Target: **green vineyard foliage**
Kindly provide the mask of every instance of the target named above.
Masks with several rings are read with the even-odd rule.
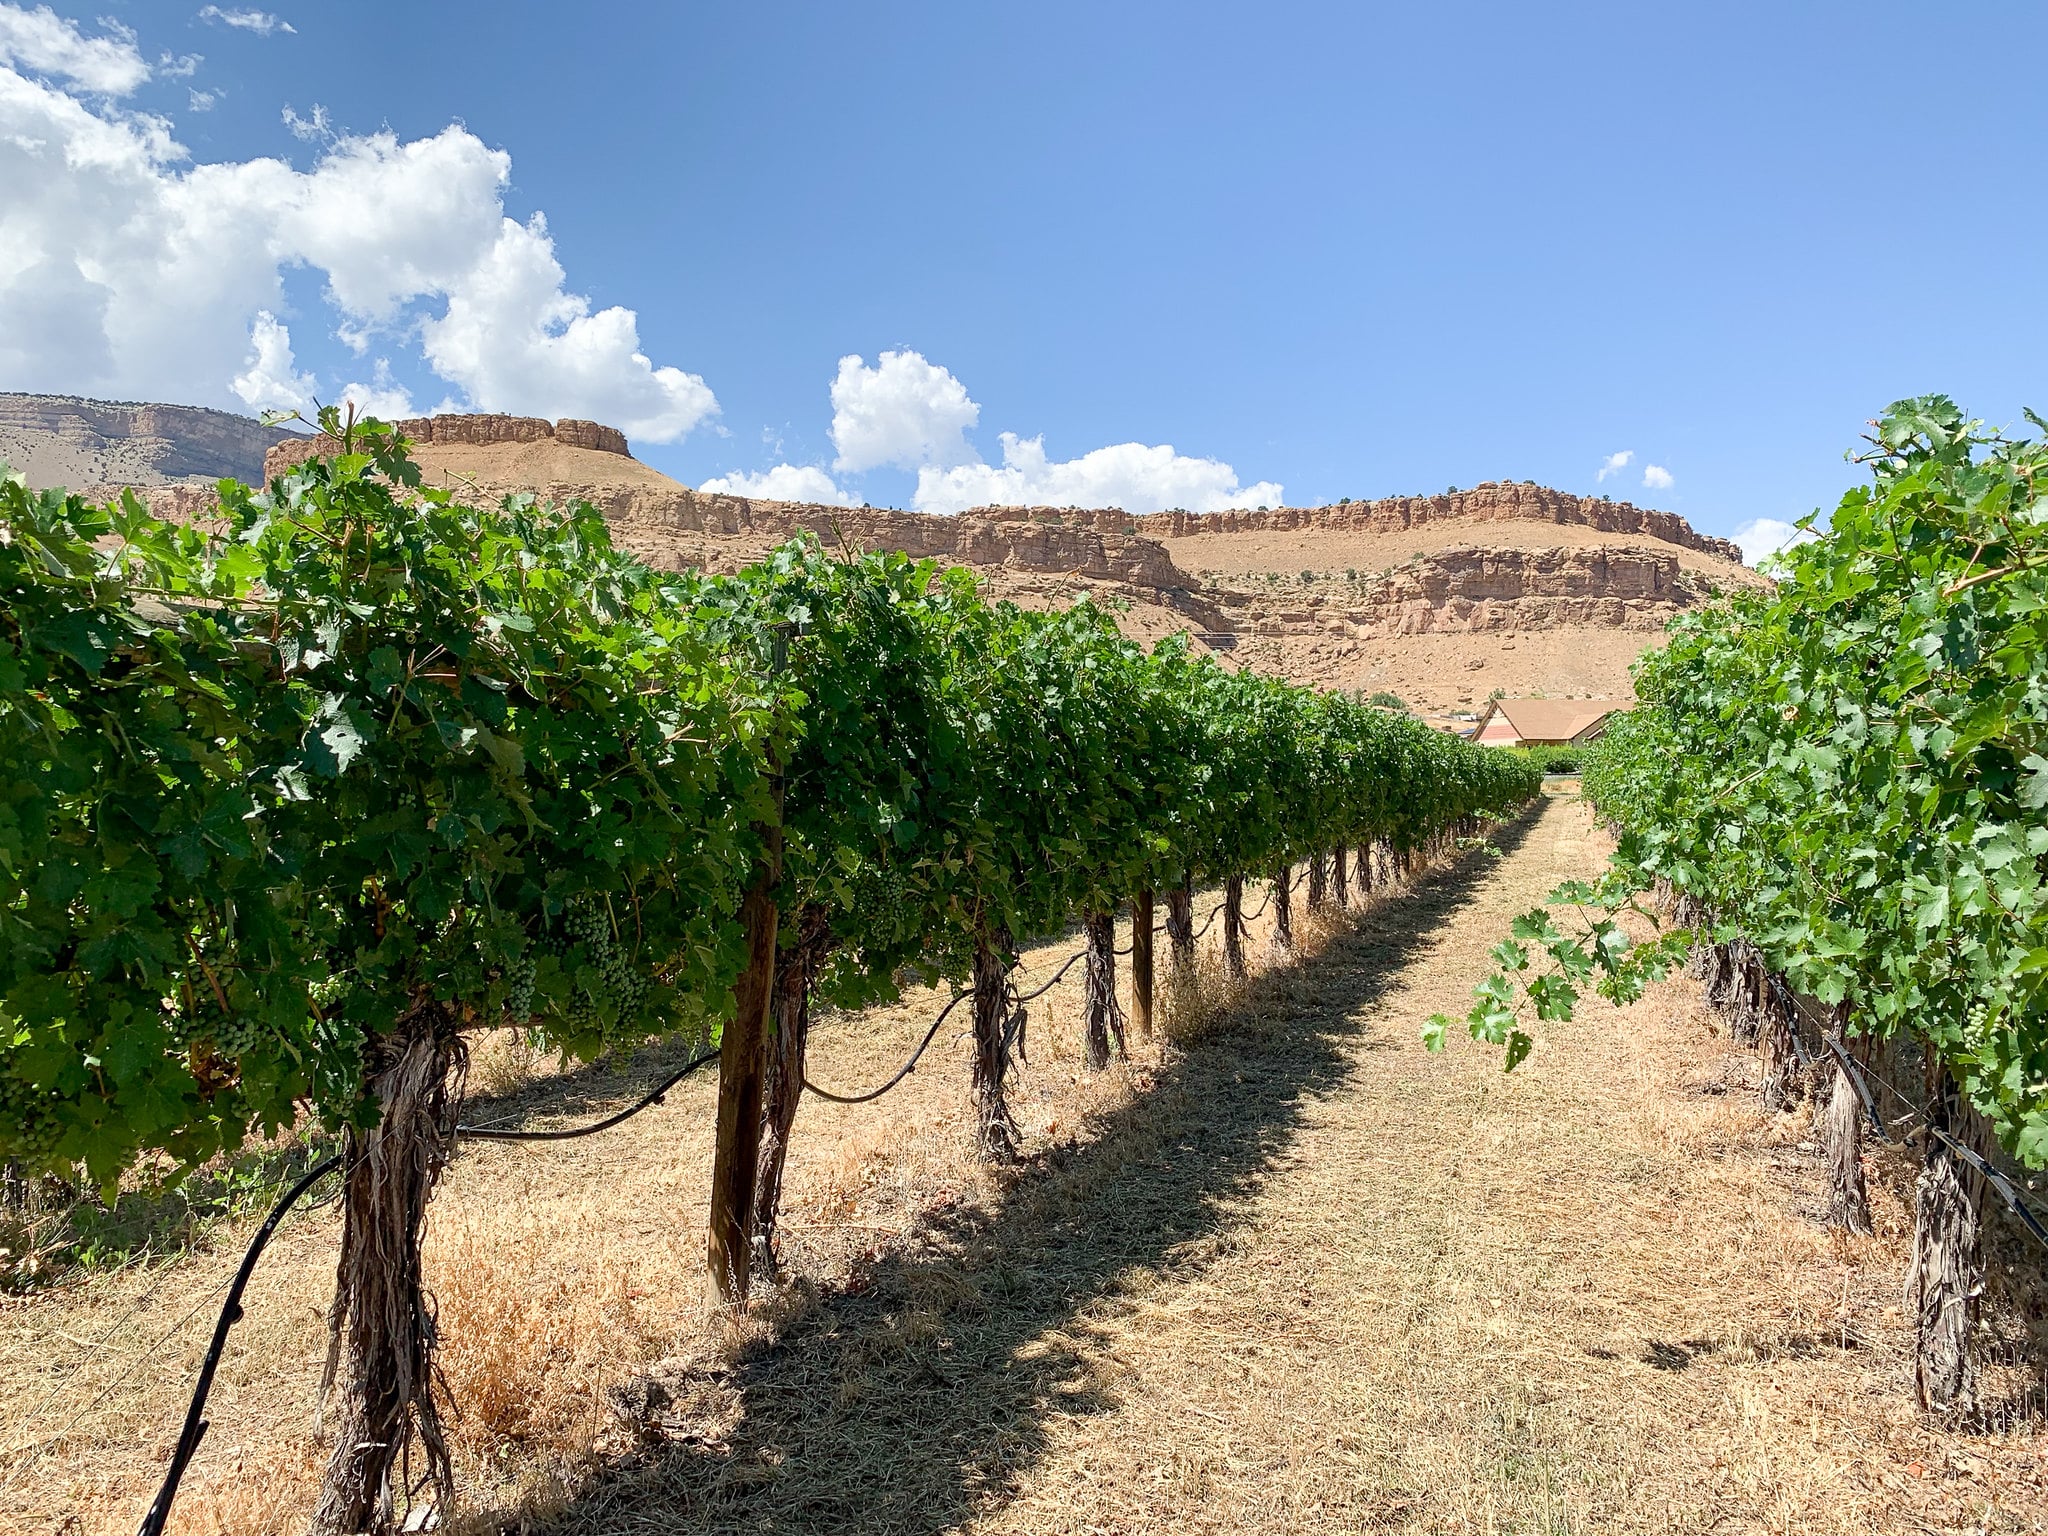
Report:
[[[148,1153],[180,1169],[311,1116],[333,1127],[368,1121],[377,1042],[410,1033],[514,1028],[573,1059],[655,1036],[717,1038],[746,949],[737,911],[767,831],[781,828],[783,913],[814,916],[830,933],[819,993],[848,1006],[891,995],[909,978],[963,977],[990,932],[1034,936],[1182,877],[1220,878],[1349,841],[1414,846],[1466,819],[1511,814],[1539,788],[1533,767],[1360,704],[1219,666],[1176,639],[1146,651],[1091,602],[1043,613],[985,601],[970,575],[884,554],[831,556],[804,540],[733,576],[657,572],[614,547],[600,513],[515,497],[481,510],[421,484],[402,438],[328,415],[334,448],[262,490],[223,482],[217,512],[193,526],[0,482],[0,1158],[112,1180]]]
[[[1619,915],[1660,881],[1708,914],[1706,938],[1747,937],[1791,986],[1825,1004],[1847,1004],[1851,1031],[1916,1036],[1939,1058],[2009,1150],[2031,1167],[2048,1165],[2048,552],[2048,510],[2040,497],[2048,446],[1989,433],[1939,396],[1897,402],[1876,425],[1865,455],[1874,483],[1850,490],[1817,536],[1780,556],[1774,586],[1673,622],[1667,646],[1638,665],[1639,708],[1618,718],[1586,761],[1584,793],[1620,833],[1612,874],[1601,884],[1560,889],[1552,901],[1580,911],[1584,927],[1561,933],[1545,911],[1525,915],[1465,1021],[1475,1034],[1507,1036],[1530,1006],[1540,1019],[1568,1016],[1576,985],[1596,975],[1610,995],[1630,997],[1696,937],[1690,930],[1631,947]]]

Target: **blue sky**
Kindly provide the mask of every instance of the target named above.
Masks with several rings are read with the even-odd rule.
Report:
[[[636,417],[635,453],[691,484],[789,466],[851,501],[934,505],[1003,486],[1227,502],[1251,489],[1301,505],[1520,478],[1672,508],[1715,533],[1831,503],[1858,472],[1841,461],[1864,420],[1899,394],[1941,390],[1998,424],[2042,405],[2044,209],[2027,188],[2048,138],[2048,100],[2028,65],[2048,44],[2040,5],[808,5],[272,4],[92,3],[1,7],[1,117],[44,114],[61,134],[121,133],[159,116],[162,136],[94,198],[61,186],[0,217],[0,239],[42,254],[27,276],[0,260],[0,387],[129,393],[245,408],[251,394],[359,387],[407,402]],[[19,150],[0,154],[0,186],[52,172]]]

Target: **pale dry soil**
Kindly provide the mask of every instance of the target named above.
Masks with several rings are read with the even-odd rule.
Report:
[[[552,1148],[466,1150],[437,1201],[430,1242],[462,1459],[463,1525],[573,1532],[1707,1531],[2024,1531],[2048,1527],[2048,1434],[2027,1410],[1994,1432],[1930,1423],[1912,1409],[1899,1296],[1908,1219],[1894,1183],[1879,1182],[1877,1238],[1842,1244],[1815,1223],[1819,1189],[1803,1116],[1766,1117],[1754,1107],[1752,1061],[1711,1034],[1691,982],[1673,981],[1628,1011],[1590,1002],[1508,1078],[1493,1051],[1462,1041],[1438,1058],[1417,1043],[1423,1018],[1462,1003],[1510,918],[1603,853],[1585,810],[1563,798],[1468,857],[1265,965],[1241,996],[1187,1011],[1175,1043],[1138,1046],[1132,1066],[1092,1079],[1074,1063],[1077,986],[1058,987],[1034,1018],[1019,1104],[1030,1156],[1021,1170],[989,1180],[968,1157],[963,1044],[947,1035],[935,1059],[877,1107],[806,1106],[792,1176],[790,1282],[744,1319],[704,1315],[698,1289],[710,1085],[691,1086],[609,1136]],[[213,1252],[8,1304],[0,1317],[0,1524],[25,1529],[132,1530],[197,1358],[202,1322],[171,1327],[215,1288],[239,1255],[229,1233]],[[335,1240],[329,1211],[293,1220],[252,1293],[178,1530],[238,1533],[294,1529],[308,1506],[316,1450],[309,1422]],[[932,1016],[925,1000],[820,1026],[813,1077],[841,1088],[877,1080]],[[477,1112],[575,1118],[623,1101],[656,1063],[541,1080]],[[1070,941],[1033,951],[1034,977],[1073,949]]]

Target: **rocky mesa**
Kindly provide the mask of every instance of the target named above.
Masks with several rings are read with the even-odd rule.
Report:
[[[585,499],[604,511],[620,542],[660,566],[732,570],[801,532],[850,550],[892,550],[976,570],[996,595],[1034,606],[1089,596],[1114,602],[1127,631],[1147,640],[1182,631],[1230,660],[1329,686],[1395,694],[1424,714],[1467,714],[1493,692],[1629,698],[1628,668],[1674,614],[1757,578],[1731,542],[1698,533],[1678,514],[1519,482],[1496,482],[1437,495],[1205,514],[1171,511],[1133,516],[1118,508],[987,507],[955,515],[779,502],[697,492],[637,460],[618,429],[590,421],[472,413],[400,422],[428,481],[482,497],[527,491],[552,500]],[[0,395],[0,451],[39,484],[71,484],[105,495],[117,484],[141,485],[167,512],[202,513],[212,478],[275,478],[321,450],[320,443],[217,410]]]

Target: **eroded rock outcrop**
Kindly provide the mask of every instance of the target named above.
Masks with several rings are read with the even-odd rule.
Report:
[[[593,422],[569,418],[556,421],[491,413],[475,413],[404,419],[392,423],[396,430],[419,446],[484,446],[552,441],[563,446],[631,457],[627,439],[618,429]],[[331,443],[323,438],[305,437],[278,444],[264,459],[263,472],[266,480],[284,473],[307,459],[331,450]]]
[[[1222,599],[1237,628],[1248,634],[1275,636],[1324,632],[1362,639],[1434,633],[1520,632],[1579,627],[1656,631],[1677,611],[1705,600],[1708,591],[1688,576],[1675,556],[1630,545],[1583,549],[1520,549],[1458,548],[1425,555],[1367,583],[1361,593],[1299,599],[1285,608],[1263,605],[1254,594],[1230,592]]]
[[[1151,538],[1182,538],[1201,534],[1238,532],[1393,531],[1438,521],[1479,522],[1514,520],[1581,526],[1598,532],[1644,536],[1741,563],[1741,550],[1731,541],[1699,533],[1677,514],[1515,482],[1496,482],[1461,491],[1426,497],[1398,497],[1317,507],[1207,513],[1166,512],[1125,519],[1121,513],[1108,514]]]
[[[38,488],[209,483],[225,478],[254,481],[262,475],[266,451],[294,435],[229,412],[189,406],[103,401],[68,396],[0,393],[0,455]]]

